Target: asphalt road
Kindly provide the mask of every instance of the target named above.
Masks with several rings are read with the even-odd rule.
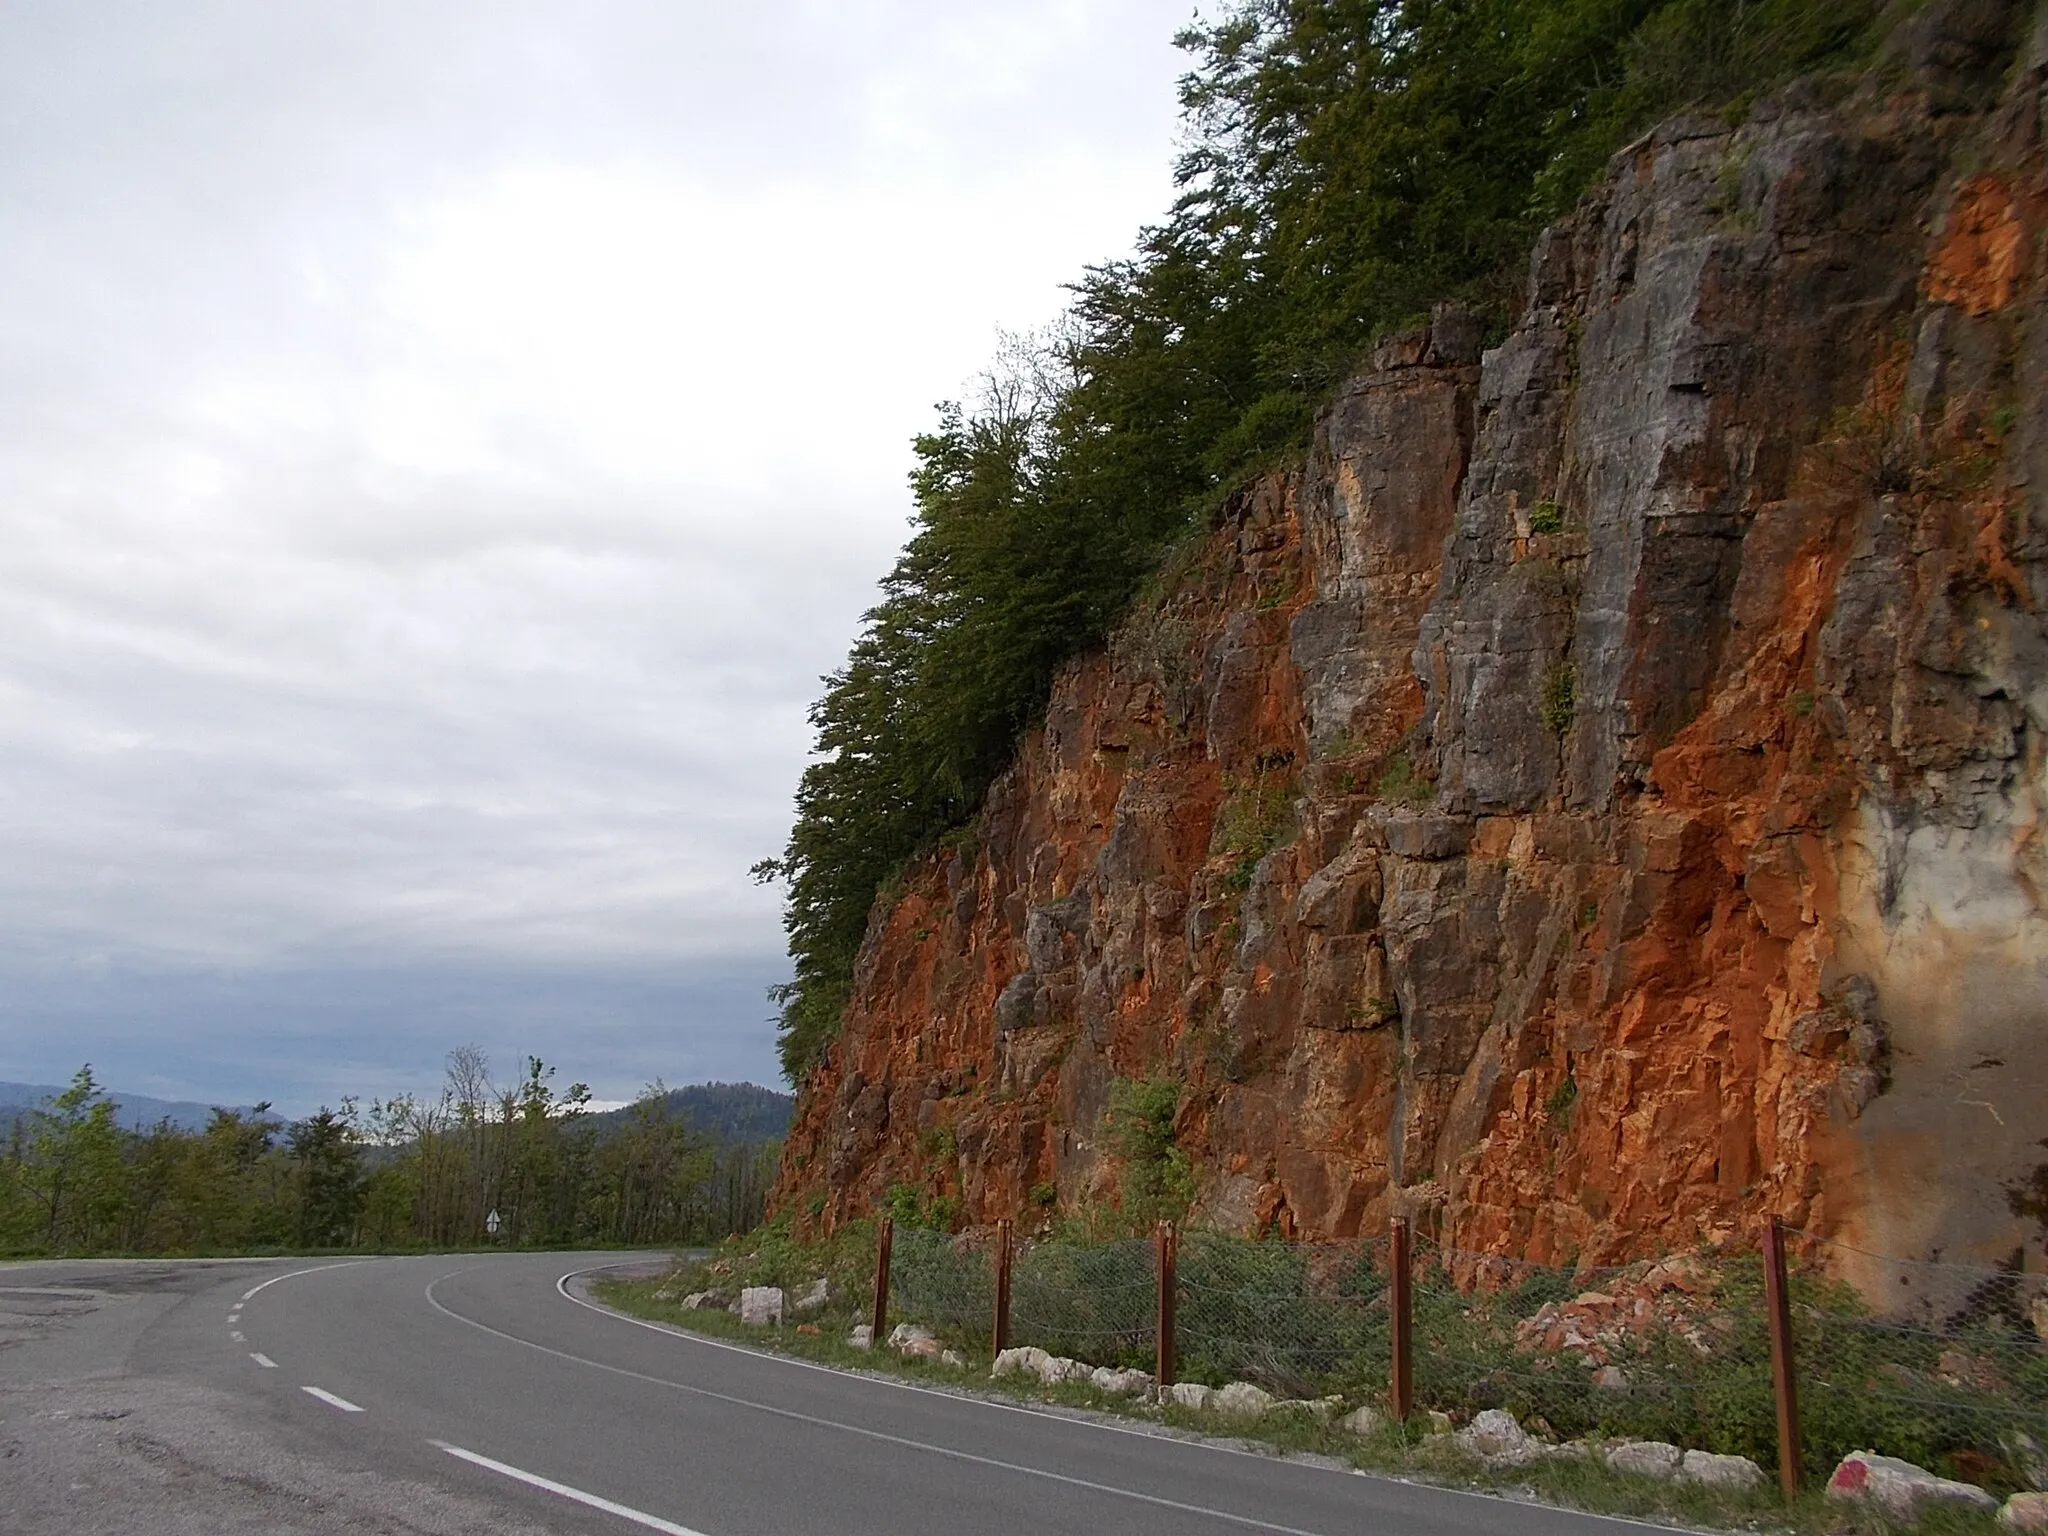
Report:
[[[668,1532],[691,1536],[967,1536],[1135,1533],[1439,1536],[1588,1536],[1641,1526],[1445,1490],[809,1366],[619,1317],[581,1297],[582,1278],[624,1256],[546,1254],[178,1265],[44,1264],[1,1267],[0,1530],[177,1532],[182,1497],[194,1531],[244,1528],[192,1502],[216,1484],[250,1530]]]

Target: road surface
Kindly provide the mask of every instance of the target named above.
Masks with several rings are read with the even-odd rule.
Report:
[[[590,1275],[629,1256],[525,1254],[185,1264],[81,1262],[0,1266],[0,1528],[12,1533],[296,1531],[666,1533],[680,1536],[1106,1536],[1110,1533],[1311,1536],[1610,1536],[1642,1526],[1397,1481],[820,1368],[639,1323],[593,1305],[581,1293]]]

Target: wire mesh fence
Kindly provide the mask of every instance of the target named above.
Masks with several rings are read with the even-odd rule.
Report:
[[[2048,1486],[2048,1274],[1954,1264],[1911,1261],[1874,1254],[1800,1233],[1807,1260],[1793,1282],[1793,1328],[1800,1368],[1801,1411],[1809,1471],[1820,1471],[1846,1451],[1876,1445],[1909,1460],[1980,1478],[2002,1474],[2037,1487]]]
[[[1383,1238],[1314,1244],[1270,1240],[1248,1241],[1212,1233],[1188,1232],[1181,1237],[1178,1260],[1177,1351],[1180,1378],[1215,1386],[1245,1380],[1280,1397],[1297,1398],[1339,1393],[1362,1395],[1384,1390],[1390,1338],[1387,1241]]]
[[[891,1252],[891,1308],[904,1320],[921,1325],[950,1347],[986,1353],[992,1343],[995,1289],[992,1248],[985,1236],[972,1235],[957,1237],[929,1229],[903,1228],[894,1231]]]
[[[1779,1434],[1764,1256],[1732,1246],[1692,1250],[1621,1266],[1549,1265],[1413,1239],[1405,1325],[1395,1304],[1392,1245],[1383,1237],[1312,1243],[1188,1231],[1175,1242],[1172,1348],[1178,1379],[1213,1386],[1246,1381],[1278,1397],[1386,1403],[1398,1328],[1409,1330],[1414,1408],[1465,1420],[1494,1407],[1557,1439],[1651,1440],[1775,1464]],[[1787,1291],[1807,1478],[1823,1478],[1846,1452],[1873,1449],[1974,1481],[2018,1487],[2048,1481],[2048,1277],[2038,1272],[1892,1260],[1793,1232]],[[1153,1368],[1159,1345],[1159,1248],[1144,1238],[1105,1241],[1041,1240],[1018,1244],[1012,1258],[1008,1341],[1095,1366]],[[892,1260],[892,1316],[923,1325],[949,1345],[985,1356],[993,1345],[1002,1239],[898,1230]]]
[[[1038,1347],[1053,1355],[1111,1367],[1150,1367],[1156,1343],[1157,1279],[1153,1244],[1140,1238],[1085,1244],[1054,1241],[1030,1242],[1019,1246],[1012,1274],[1010,1338],[1013,1345]]]
[[[1555,1266],[1417,1242],[1414,1260],[1413,1322],[1417,1404],[1461,1417],[1500,1407],[1567,1440],[1592,1435],[1659,1441],[1771,1463],[1775,1457],[1776,1427],[1761,1260],[1696,1252],[1625,1266]]]

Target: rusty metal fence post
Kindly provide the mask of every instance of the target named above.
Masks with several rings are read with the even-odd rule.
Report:
[[[993,1352],[999,1355],[1009,1347],[1011,1303],[1011,1282],[1013,1255],[1012,1223],[1008,1220],[999,1220],[997,1224],[993,1334]]]
[[[1173,1222],[1161,1222],[1155,1230],[1155,1243],[1157,1259],[1156,1366],[1157,1384],[1162,1390],[1174,1384],[1175,1356],[1175,1307],[1177,1295],[1177,1233]]]
[[[1779,1478],[1785,1497],[1795,1498],[1799,1490],[1803,1456],[1783,1226],[1779,1218],[1773,1217],[1764,1233],[1764,1263],[1767,1316],[1778,1435]]]
[[[1395,1421],[1406,1421],[1413,1412],[1412,1315],[1409,1228],[1406,1219],[1394,1218],[1390,1228],[1389,1308],[1390,1312],[1390,1408]]]
[[[884,1345],[889,1296],[893,1219],[886,1216],[879,1220],[871,1329],[871,1346],[879,1351]]]

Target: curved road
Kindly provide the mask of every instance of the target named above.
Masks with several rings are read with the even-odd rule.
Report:
[[[1552,1536],[1619,1531],[1631,1524],[1419,1486],[1129,1428],[831,1371],[623,1318],[582,1298],[582,1278],[627,1256],[527,1254],[190,1265],[39,1264],[0,1267],[0,1312],[126,1289],[124,1307],[53,1354],[53,1342],[0,1356],[0,1384],[68,1373],[97,1381],[101,1401],[121,1383],[176,1383],[234,1403],[239,1425],[255,1424],[293,1465],[330,1468],[341,1482],[439,1491],[463,1509],[497,1511],[508,1527],[615,1535],[650,1529],[690,1536],[993,1536],[997,1533],[1109,1533],[1461,1536],[1510,1532]],[[166,1529],[99,1519],[64,1529]],[[374,1529],[471,1529],[452,1515],[446,1525],[397,1523]],[[0,1515],[10,1498],[0,1469]]]

